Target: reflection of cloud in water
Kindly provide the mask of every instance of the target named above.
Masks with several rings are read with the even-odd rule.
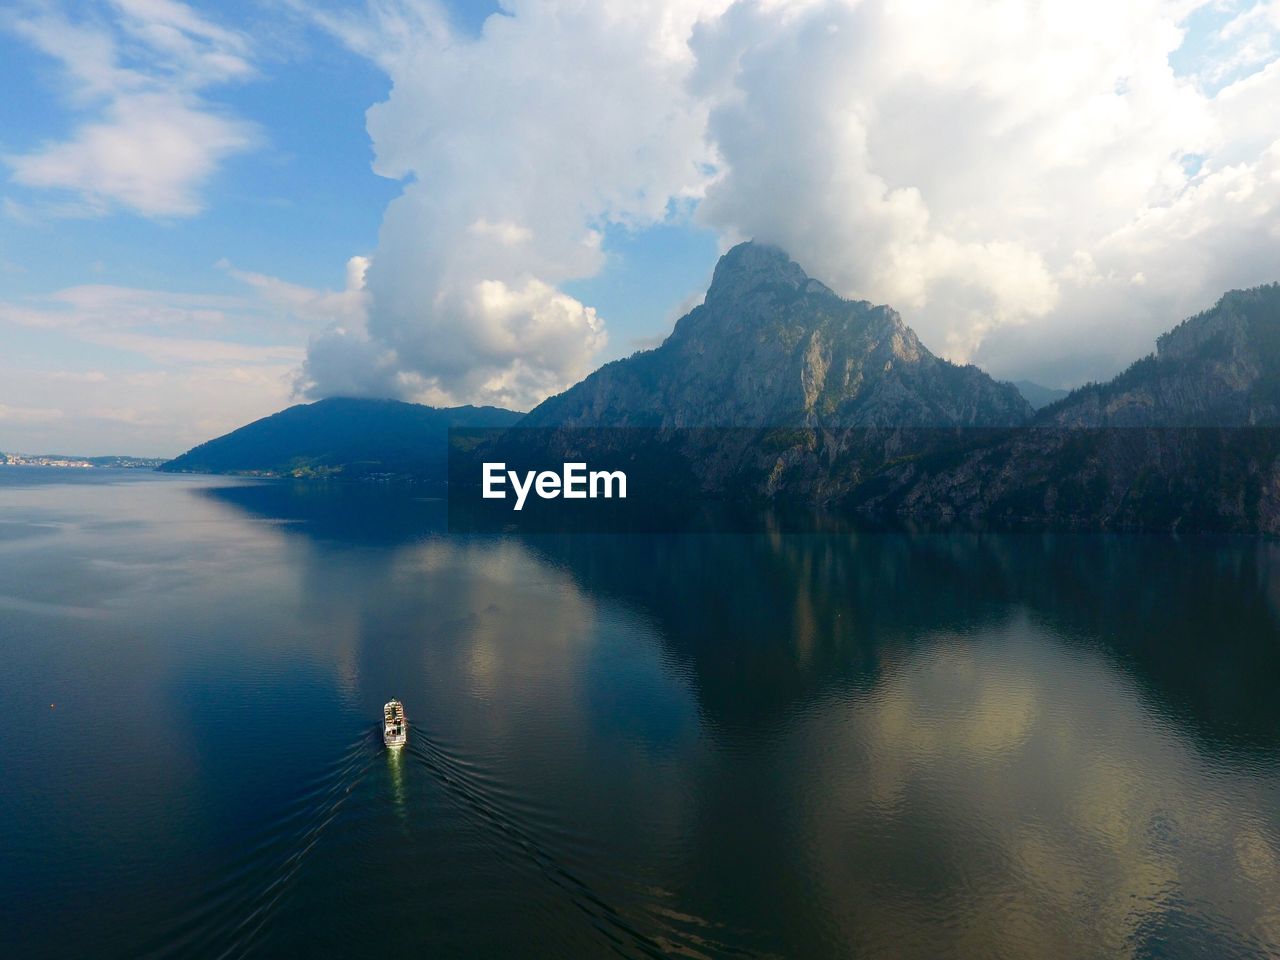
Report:
[[[105,610],[68,604],[49,603],[27,600],[20,597],[0,595],[0,608],[22,612],[77,619],[104,619],[108,615]]]
[[[1100,657],[1073,652],[1017,620],[966,641],[942,637],[889,666],[869,696],[831,701],[793,730],[798,742],[825,745],[811,761],[804,793],[806,847],[840,938],[873,953],[910,957],[1009,955],[1057,957],[1146,955],[1161,935],[1186,948],[1198,943],[1217,957],[1280,953],[1280,840],[1272,832],[1280,786],[1274,772],[1210,761],[1150,712],[1126,678]],[[914,849],[918,862],[902,861]]]
[[[560,680],[573,677],[584,645],[593,641],[594,605],[567,574],[538,561],[518,541],[481,539],[476,541],[434,540],[398,550],[385,575],[402,594],[407,586],[416,590],[419,598],[431,598],[436,619],[443,619],[459,645],[454,655],[472,696],[486,701],[537,680]],[[437,651],[427,650],[428,660]]]

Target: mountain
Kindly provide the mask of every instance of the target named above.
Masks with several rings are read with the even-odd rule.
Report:
[[[1230,427],[1280,424],[1280,283],[1251,289],[1225,293],[1213,308],[1186,320],[1157,339],[1157,349],[1108,383],[1086,385],[1039,413],[1037,423],[1086,427]]]
[[[452,427],[506,427],[517,421],[522,414],[494,407],[437,408],[391,400],[348,398],[331,398],[308,404],[296,405],[200,445],[158,468],[167,472],[222,473],[306,477],[318,476],[351,479],[392,477],[443,479],[447,450],[447,430]]]
[[[1056,388],[1052,388],[1027,380],[1016,380],[1013,384],[1034,410],[1038,410],[1067,396],[1070,391]]]
[[[703,302],[681,318],[661,346],[605,365],[572,388],[539,404],[512,432],[471,449],[471,458],[533,467],[559,460],[626,463],[633,489],[667,501],[669,493],[730,500],[780,499],[825,503],[844,494],[865,472],[900,454],[902,430],[1021,425],[1033,416],[1032,408],[1012,384],[997,382],[974,366],[958,366],[932,354],[892,308],[841,298],[775,247],[749,241],[733,247],[719,260]],[[456,480],[478,472],[458,459]]]
[[[1038,412],[1028,429],[973,435],[962,451],[938,455],[925,451],[889,464],[848,496],[845,505],[858,512],[924,519],[1080,527],[1092,529],[1128,528],[1280,533],[1280,289],[1279,284],[1226,293],[1213,308],[1187,320],[1159,338],[1156,351],[1107,383],[1084,386]]]
[[[870,427],[1016,425],[1030,420],[1032,409],[1013,384],[997,382],[974,366],[957,366],[932,354],[892,308],[844,299],[808,275],[780,249],[749,241],[733,248],[720,259],[703,303],[681,318],[662,346],[605,365],[572,388],[536,407],[521,424],[530,427]]]
[[[1035,411],[1016,386],[933,356],[892,308],[842,299],[772,246],[746,242],[722,256],[703,303],[682,317],[662,346],[609,364],[524,416],[492,408],[437,409],[392,401],[333,399],[291,408],[191,450],[162,470],[354,477],[443,477],[449,427],[499,428],[478,438],[459,438],[451,503],[475,492],[481,459],[543,469],[568,460],[625,466],[642,509],[701,498],[818,506],[873,520],[1102,529],[1212,530],[1280,533],[1280,284],[1226,293],[1213,308],[1190,318],[1159,338],[1155,352],[1107,383],[1085,385]]]
[[[1086,385],[1033,413],[1014,385],[997,383],[974,367],[958,367],[931,355],[891,309],[841,299],[774,248],[746,243],[723,257],[704,303],[681,319],[662,347],[611,364],[531,412],[519,425],[549,428],[501,450],[528,464],[572,450],[576,459],[624,459],[639,470],[655,504],[694,497],[821,506],[870,520],[1106,529],[1205,530],[1280,533],[1280,284],[1226,293],[1213,308],[1185,321],[1158,339],[1156,351],[1107,383]],[[574,427],[650,427],[654,430],[574,431]],[[740,429],[681,430],[706,425]]]

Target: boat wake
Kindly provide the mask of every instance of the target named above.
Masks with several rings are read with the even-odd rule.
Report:
[[[156,958],[196,955],[232,960],[249,954],[321,838],[380,755],[382,748],[370,730],[351,743],[337,761],[307,785],[304,791],[292,799],[279,818],[261,831],[254,842],[236,859],[218,867],[216,883],[198,890],[198,897],[155,941],[140,951],[139,957]]]
[[[432,811],[414,808],[405,785],[415,768],[425,774],[454,804],[462,817],[482,827],[496,855],[514,863],[530,864],[563,898],[573,915],[585,921],[584,936],[601,938],[601,948],[626,958],[754,956],[717,940],[715,926],[678,909],[658,892],[637,890],[628,878],[588,879],[589,866],[579,870],[568,865],[573,856],[556,852],[556,846],[579,845],[583,839],[536,811],[523,809],[520,797],[484,768],[432,738],[421,726],[411,726],[405,747],[389,751],[381,744],[381,726],[367,729],[301,791],[269,825],[233,860],[208,865],[204,876],[194,876],[173,920],[133,955],[150,959],[197,955],[232,960],[261,951],[269,942],[272,920],[280,913],[320,841],[339,819],[365,818],[360,806],[371,798],[368,776],[383,760],[389,765],[389,808],[407,836],[415,831],[414,822]],[[623,884],[627,910],[619,909],[602,890],[616,884]]]
[[[536,830],[502,798],[502,791],[486,787],[477,768],[434,741],[419,727],[412,730],[404,752],[408,757],[428,770],[453,798],[521,857],[532,863],[549,883],[559,890],[607,942],[611,952],[626,957],[666,958],[675,955],[690,957],[748,957],[756,954],[718,942],[708,934],[710,925],[696,918],[671,910],[657,898],[637,911],[638,923],[613,905],[589,881],[570,868],[536,836]],[[653,933],[642,930],[641,923]]]

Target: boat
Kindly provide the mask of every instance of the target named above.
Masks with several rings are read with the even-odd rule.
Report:
[[[385,746],[395,749],[403,746],[407,739],[407,722],[402,703],[396,699],[392,699],[384,705],[384,714],[383,735]]]

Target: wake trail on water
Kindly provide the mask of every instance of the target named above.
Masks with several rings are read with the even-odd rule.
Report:
[[[453,797],[532,863],[549,882],[569,898],[570,904],[587,916],[590,923],[620,956],[664,958],[676,953],[686,956],[751,956],[750,952],[712,942],[674,927],[657,912],[646,909],[647,919],[665,931],[661,941],[640,930],[583,878],[564,865],[535,835],[531,827],[521,824],[519,814],[507,808],[496,792],[481,785],[472,764],[453,754],[417,727],[412,727],[404,752],[429,772]]]
[[[199,891],[198,901],[185,911],[157,941],[137,954],[147,960],[196,954],[224,960],[248,956],[317,843],[379,756],[382,744],[368,731],[351,743],[336,762],[312,781],[258,837],[245,852],[220,870],[215,886]]]
[[[357,788],[386,752],[378,733],[370,728],[350,743],[332,764],[308,783],[237,857],[216,867],[216,876],[209,885],[193,889],[175,918],[139,950],[129,955],[150,960],[196,955],[224,960],[237,960],[253,953],[312,853]],[[644,932],[591,884],[556,855],[533,818],[518,810],[514,792],[508,791],[482,768],[458,755],[417,727],[410,727],[410,740],[400,752],[440,785],[447,795],[519,858],[528,862],[581,913],[614,953],[626,957],[662,958],[676,954],[693,957],[752,956],[751,952],[726,945],[707,936],[709,924],[642,902],[635,903],[655,935]]]

